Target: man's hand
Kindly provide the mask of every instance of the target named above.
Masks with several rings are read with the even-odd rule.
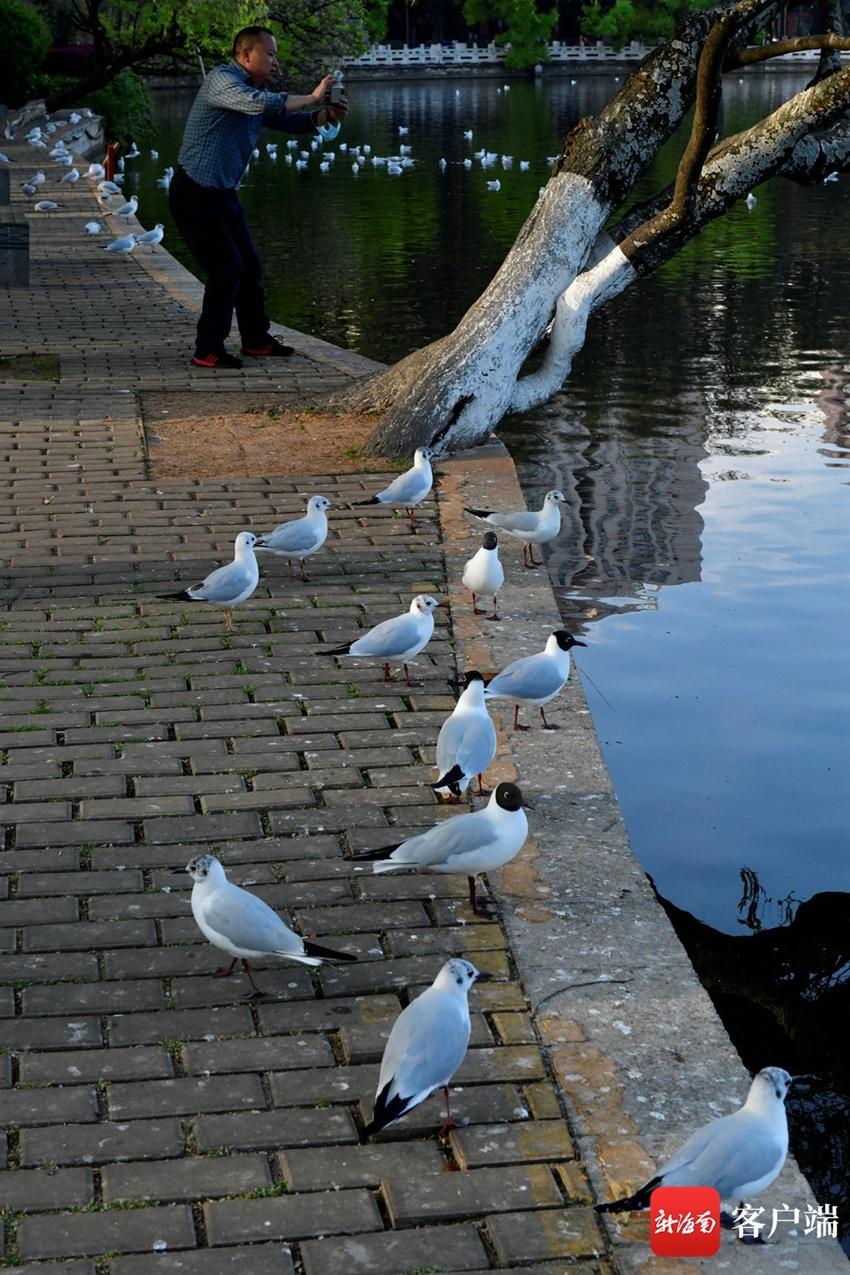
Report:
[[[334,77],[332,73],[328,73],[322,79],[310,95],[314,100],[314,106],[322,106],[327,97],[334,82]]]

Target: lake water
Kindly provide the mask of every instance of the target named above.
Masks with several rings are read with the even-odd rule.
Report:
[[[830,1201],[850,1221],[845,1168],[850,1157],[850,1064],[838,1029],[850,1009],[850,817],[847,794],[850,693],[847,659],[848,601],[850,177],[809,189],[778,180],[758,189],[755,209],[737,208],[656,275],[636,285],[595,318],[569,383],[543,410],[506,422],[501,432],[516,458],[530,503],[556,485],[569,497],[564,533],[548,560],[565,622],[587,640],[585,688],[636,854],[655,883],[746,1062],[814,1074],[791,1104],[795,1146],[821,1202]],[[409,143],[416,164],[399,177],[369,165],[354,174],[350,155],[339,149],[327,175],[312,152],[303,172],[285,162],[285,138],[275,164],[263,150],[244,182],[242,197],[266,267],[273,318],[387,362],[448,331],[493,275],[536,197],[564,131],[608,100],[613,76],[539,84],[474,81],[356,85],[346,139],[384,157]],[[165,222],[169,249],[191,266],[153,177],[175,158],[188,99],[160,97],[159,161],[137,160],[127,187],[139,189],[144,223]],[[723,132],[737,131],[804,85],[806,76],[753,74],[727,84]],[[672,178],[679,140],[663,150],[639,189],[644,195]],[[514,157],[512,167],[462,166],[480,148]]]

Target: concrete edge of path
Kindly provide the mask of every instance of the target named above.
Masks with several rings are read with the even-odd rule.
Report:
[[[733,1110],[745,1097],[750,1079],[631,847],[581,687],[572,675],[566,693],[550,706],[558,732],[543,732],[536,713],[525,716],[532,729],[520,736],[511,730],[512,705],[499,705],[500,749],[490,778],[516,779],[536,807],[529,814],[531,836],[521,857],[501,871],[497,892],[515,960],[598,1200],[621,1196],[636,1188],[700,1123]],[[549,576],[523,568],[520,546],[500,541],[507,579],[501,598],[501,624],[473,615],[470,596],[460,582],[463,564],[480,543],[480,526],[463,515],[463,507],[522,508],[525,503],[514,465],[504,446],[495,443],[440,462],[439,505],[459,666],[489,673],[542,646],[550,631],[562,626]],[[727,1232],[717,1258],[683,1261],[649,1253],[647,1215],[606,1215],[613,1252],[621,1272],[683,1272],[696,1266],[757,1275],[803,1270],[808,1275],[847,1271],[847,1259],[836,1241],[803,1236],[803,1228],[780,1224],[769,1247],[744,1246]],[[758,1200],[770,1226],[773,1208],[811,1206],[814,1192],[790,1159],[778,1182]],[[687,855],[687,829],[682,830],[682,853]]]

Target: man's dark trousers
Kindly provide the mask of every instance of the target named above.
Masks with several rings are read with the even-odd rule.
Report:
[[[169,197],[170,209],[177,227],[197,261],[207,275],[202,311],[197,327],[196,355],[203,356],[223,353],[235,310],[243,347],[257,347],[267,340],[269,320],[266,314],[261,265],[235,191],[203,187],[191,179],[179,166],[170,184]]]

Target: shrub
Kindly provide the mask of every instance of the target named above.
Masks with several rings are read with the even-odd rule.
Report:
[[[103,117],[105,136],[111,140],[118,140],[124,145],[133,139],[142,144],[151,141],[154,133],[152,96],[146,82],[138,74],[126,69],[118,74],[110,84],[87,95],[83,100],[83,104],[89,106],[94,113]]]
[[[51,41],[49,27],[42,16],[18,0],[0,0],[0,28],[2,35],[0,46],[0,93],[6,100],[7,105],[15,107],[27,102],[36,73],[46,57]]]

